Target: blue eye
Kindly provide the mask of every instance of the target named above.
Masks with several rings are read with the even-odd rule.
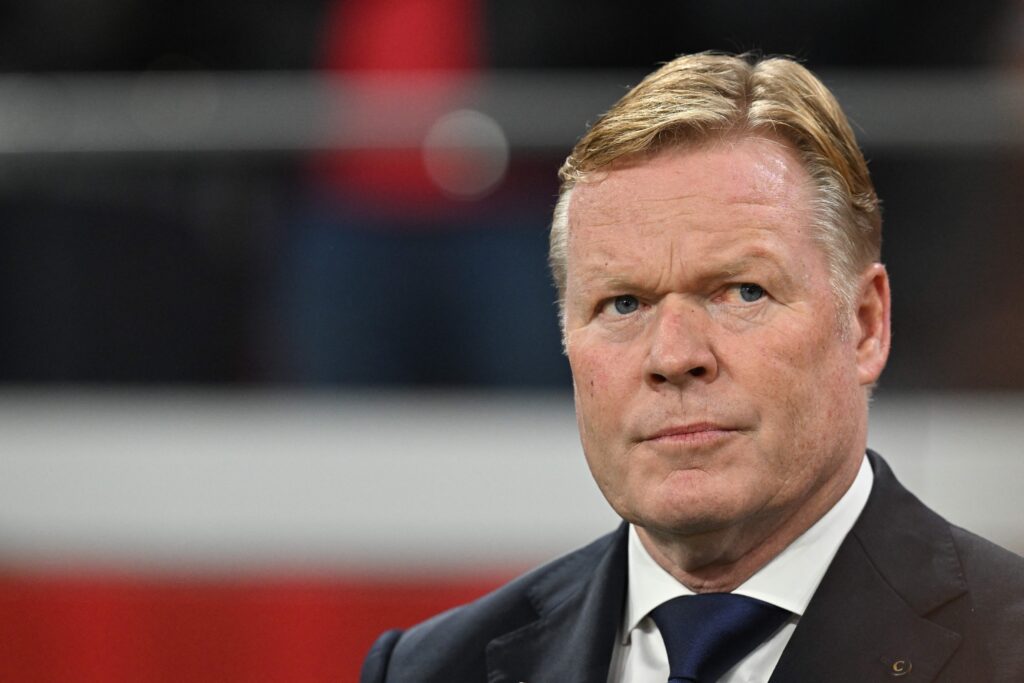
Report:
[[[739,285],[739,292],[742,299],[746,302],[754,302],[762,298],[765,294],[765,292],[761,286],[751,283],[744,283]]]
[[[636,311],[639,306],[639,302],[636,297],[629,295],[621,295],[614,298],[613,303],[616,312],[622,315],[627,315]]]

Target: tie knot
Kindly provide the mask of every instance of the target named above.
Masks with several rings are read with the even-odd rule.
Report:
[[[677,681],[692,681],[700,683],[713,683],[779,628],[789,615],[788,611],[760,600],[730,593],[709,593],[675,598],[652,610],[651,616],[665,641],[670,667],[670,683]]]

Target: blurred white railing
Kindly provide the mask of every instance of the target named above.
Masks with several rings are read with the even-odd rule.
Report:
[[[497,124],[511,150],[552,150],[564,154],[594,118],[641,78],[640,72],[495,71],[471,76],[331,77],[313,72],[218,72],[94,74],[0,75],[0,155],[179,152],[262,152],[421,146],[438,122],[453,111],[470,110]],[[1024,146],[1024,75],[992,71],[916,72],[871,71],[867,72],[825,72],[822,79],[835,91],[866,147],[1017,148]],[[475,142],[470,130],[461,145],[491,144],[490,139]]]
[[[499,565],[523,567],[576,546],[615,526],[616,520],[591,480],[579,446],[570,397],[559,394],[311,394],[212,392],[51,392],[8,389],[0,394],[0,556],[6,563],[87,564],[195,569],[287,568],[449,571]],[[885,395],[873,406],[871,445],[883,453],[905,484],[948,518],[1020,552],[1024,550],[1024,527],[1019,504],[1024,473],[1024,395]]]

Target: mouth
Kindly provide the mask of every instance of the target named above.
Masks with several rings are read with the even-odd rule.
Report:
[[[738,431],[732,428],[714,423],[702,422],[683,425],[675,425],[664,428],[646,436],[643,441],[654,443],[675,444],[690,444],[695,445],[713,442],[726,437]]]

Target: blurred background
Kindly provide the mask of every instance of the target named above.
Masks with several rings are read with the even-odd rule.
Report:
[[[480,594],[532,565],[582,544],[616,524],[588,475],[575,434],[568,367],[561,353],[546,254],[547,227],[557,191],[556,169],[586,125],[661,61],[703,49],[793,54],[832,87],[853,122],[884,204],[884,255],[894,287],[894,349],[873,410],[872,443],[924,500],[956,521],[1021,553],[1024,541],[1019,515],[1024,406],[1024,307],[1014,296],[1024,285],[1024,1],[980,0],[973,3],[785,0],[760,6],[742,2],[556,3],[533,0],[310,0],[198,3],[157,0],[39,0],[0,4],[0,681],[351,681],[374,636]]]

